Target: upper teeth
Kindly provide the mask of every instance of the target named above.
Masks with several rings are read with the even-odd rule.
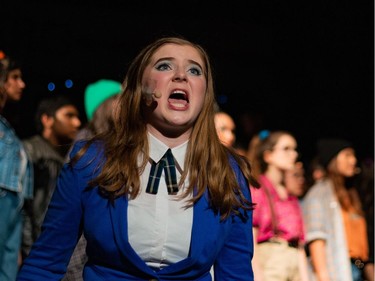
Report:
[[[174,94],[185,94],[185,92],[178,90],[171,92]]]

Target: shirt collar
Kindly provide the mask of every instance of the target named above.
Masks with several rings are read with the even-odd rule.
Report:
[[[156,162],[159,162],[160,160],[169,148],[169,147],[162,142],[150,133],[148,132],[149,147],[150,147],[149,151],[151,159]],[[178,163],[181,168],[184,169],[184,163],[186,151],[187,150],[188,140],[177,147],[171,148],[173,155],[175,159]]]

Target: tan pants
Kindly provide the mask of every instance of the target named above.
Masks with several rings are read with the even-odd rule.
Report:
[[[273,242],[266,242],[258,244],[256,249],[258,252],[259,262],[263,275],[264,281],[300,281],[299,262],[299,251],[297,248],[289,247],[287,241],[277,243]]]

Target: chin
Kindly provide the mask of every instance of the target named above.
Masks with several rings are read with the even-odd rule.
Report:
[[[349,172],[347,172],[343,174],[345,178],[346,177],[349,178],[354,176],[355,174],[355,172],[353,171]]]
[[[20,95],[10,98],[10,100],[14,100],[12,101],[17,102],[21,100],[22,96],[23,95]]]
[[[170,119],[169,121],[171,125],[176,126],[182,126],[184,127],[190,125],[188,124],[192,124],[194,123],[190,120],[186,120],[185,118],[173,118],[175,119]]]

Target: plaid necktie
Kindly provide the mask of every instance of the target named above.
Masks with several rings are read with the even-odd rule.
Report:
[[[168,149],[167,151],[158,163],[151,160],[152,164],[148,182],[146,190],[146,193],[157,194],[160,180],[163,169],[164,170],[165,178],[168,191],[168,194],[174,194],[178,192],[178,187],[176,173],[176,168],[173,155],[171,149]]]

